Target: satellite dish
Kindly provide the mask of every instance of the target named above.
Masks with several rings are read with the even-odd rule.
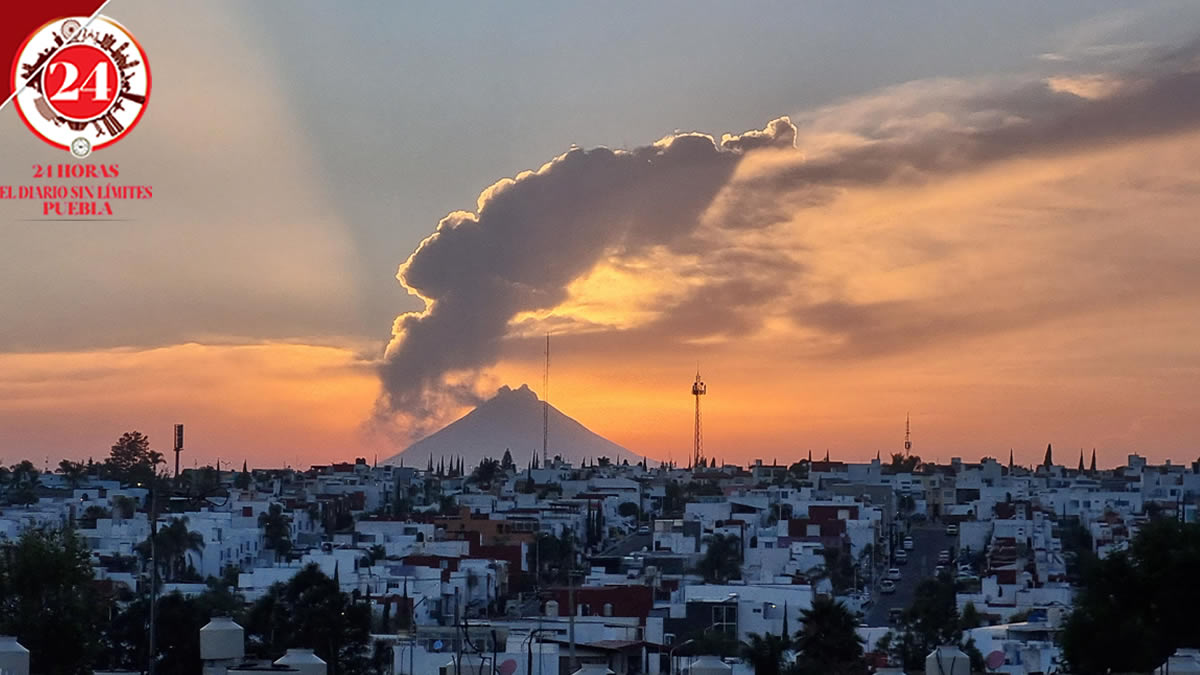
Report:
[[[1003,651],[996,650],[989,653],[985,660],[986,664],[989,669],[996,669],[1005,664],[1006,658]]]
[[[444,642],[440,639],[434,641],[433,646],[434,650],[439,651],[444,648]]]

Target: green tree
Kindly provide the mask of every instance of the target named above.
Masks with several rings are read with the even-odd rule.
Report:
[[[800,480],[807,479],[809,474],[809,463],[807,459],[803,459],[794,463],[789,467],[788,472],[793,478]]]
[[[263,528],[266,548],[274,552],[276,563],[290,552],[292,547],[291,536],[291,519],[283,511],[282,505],[276,503],[270,505],[267,511],[259,515],[258,521],[259,527]]]
[[[245,490],[249,489],[253,481],[246,462],[244,460],[241,472],[239,472],[234,481],[234,486],[240,490]]]
[[[41,486],[40,471],[28,460],[24,460],[12,466],[7,477],[7,484],[6,495],[9,503],[19,505],[28,505],[37,502],[37,491]]]
[[[618,514],[622,517],[638,517],[640,510],[636,502],[623,502],[618,505]]]
[[[77,489],[82,483],[87,476],[87,467],[83,463],[65,459],[60,461],[57,471],[56,472],[62,475],[70,488]]]
[[[118,495],[112,500],[113,508],[113,515],[123,519],[132,519],[137,510],[137,503],[135,499],[125,495]]]
[[[91,665],[100,648],[98,637],[104,617],[102,604],[95,590],[88,547],[70,530],[50,529],[29,529],[15,542],[4,545],[0,552],[0,634],[15,635],[31,653],[31,672],[71,675],[91,672]]]
[[[576,547],[574,539],[570,533],[564,533],[561,538],[545,532],[538,534],[535,545],[528,553],[530,568],[536,570],[541,583],[567,583],[567,574],[574,564]]]
[[[891,456],[890,470],[894,473],[912,473],[922,465],[921,458],[917,455],[898,453],[893,453]]]
[[[835,594],[843,594],[853,589],[855,584],[855,567],[853,559],[847,548],[830,548],[822,549],[822,554],[825,562],[822,575],[830,580]]]
[[[199,630],[215,616],[236,614],[242,608],[242,598],[230,592],[213,579],[208,590],[194,597],[186,597],[176,592],[164,596],[158,599],[155,625],[157,658],[156,663],[157,672],[185,675],[200,675],[202,671],[199,648]],[[113,669],[142,670],[146,666],[148,647],[148,599],[143,597],[125,604],[106,624],[103,634],[104,650],[96,664],[98,668]]]
[[[939,645],[958,644],[962,635],[953,581],[947,576],[922,580],[917,588],[912,605],[905,611],[901,619],[900,634],[892,644],[893,649],[892,656],[907,669],[923,669],[926,656]]]
[[[740,654],[754,670],[755,675],[780,675],[782,661],[785,653],[791,646],[790,636],[783,636],[769,633],[764,636],[753,632],[748,634],[748,640],[741,645]]]
[[[686,497],[683,489],[678,481],[672,480],[665,484],[662,506],[663,513],[665,517],[678,517],[683,513]]]
[[[1194,573],[1200,566],[1200,524],[1164,519],[1145,524],[1127,551],[1114,553],[1102,560],[1088,560],[1082,571],[1083,582],[1061,637],[1064,656],[1075,672],[1149,671],[1157,667],[1178,648],[1200,648],[1200,626],[1193,618],[1196,605],[1200,600],[1200,582]]]
[[[179,581],[189,576],[189,566],[187,561],[189,552],[202,553],[205,545],[203,534],[187,529],[187,517],[171,518],[167,525],[158,527],[157,534],[153,536],[154,544],[154,556],[157,565],[166,581]],[[138,545],[138,552],[148,561],[151,553],[150,538]]]
[[[150,449],[149,438],[137,431],[125,432],[112,447],[109,458],[104,462],[104,470],[107,475],[126,484],[149,484],[155,477],[158,465],[164,463],[162,454]]]
[[[741,542],[737,537],[717,534],[709,538],[708,547],[698,566],[698,570],[703,576],[707,583],[723,584],[732,579],[741,579]]]
[[[98,519],[107,518],[111,518],[111,512],[102,506],[96,505],[90,505],[78,519],[78,526],[83,529],[94,529]]]
[[[328,663],[330,675],[354,675],[367,672],[369,657],[368,650],[370,639],[370,610],[367,605],[352,602],[349,596],[341,592],[336,583],[322,572],[316,564],[309,564],[285,584],[275,584],[247,613],[245,626],[252,650],[265,658],[278,658],[289,648],[304,647],[313,648],[317,655]]]
[[[470,477],[471,481],[485,489],[490,488],[492,484],[501,473],[501,463],[493,458],[484,458],[474,470]]]
[[[512,455],[509,449],[506,448],[501,461],[501,467],[506,473],[514,470],[515,466]]]
[[[845,605],[828,597],[819,596],[814,599],[812,606],[801,613],[802,627],[796,634],[793,643],[798,652],[796,663],[791,672],[797,675],[865,675],[868,671],[863,655],[863,640],[856,632],[857,620]]]

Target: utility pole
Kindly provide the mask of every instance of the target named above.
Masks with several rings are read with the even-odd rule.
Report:
[[[571,564],[571,568],[568,572],[568,576],[569,626],[569,656],[570,670],[573,674],[578,669],[578,665],[576,655],[576,644],[575,621],[576,607],[575,602],[574,571],[574,562],[572,559]]]
[[[156,613],[158,582],[158,576],[156,555],[157,521],[157,493],[155,487],[154,479],[152,477],[149,490],[150,502],[149,516],[150,520],[150,550],[151,580],[149,618],[149,642],[148,671],[149,675],[155,675],[156,667]]]

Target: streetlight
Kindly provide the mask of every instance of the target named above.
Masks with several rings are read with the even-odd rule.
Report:
[[[533,639],[538,633],[545,632],[549,632],[553,629],[536,628],[530,632],[524,641],[527,648],[527,674],[532,675],[533,670],[532,643]],[[543,654],[542,650],[539,646],[539,672]]]
[[[415,671],[414,664],[415,657],[416,635],[415,609],[428,599],[429,596],[422,596],[421,600],[412,605],[409,615],[409,627],[410,635],[409,646],[410,656],[409,663],[410,667],[409,671],[409,675],[414,675]]]
[[[669,651],[668,675],[674,675],[674,652],[679,648],[695,643],[695,639],[689,639],[673,646]]]

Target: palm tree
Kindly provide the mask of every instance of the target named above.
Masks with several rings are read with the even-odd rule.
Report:
[[[734,536],[714,535],[709,539],[708,548],[698,567],[706,582],[722,584],[733,578],[740,578],[741,556],[741,547],[739,539]]]
[[[796,671],[800,673],[849,675],[867,672],[863,656],[863,640],[856,632],[857,620],[844,604],[827,597],[822,596],[814,599],[812,607],[802,612],[802,629],[796,633],[794,644],[799,653]]]
[[[87,468],[84,464],[66,459],[60,461],[57,473],[61,474],[65,480],[72,489],[78,488],[87,474]]]
[[[749,633],[748,640],[740,645],[739,654],[753,667],[755,675],[780,675],[783,655],[791,647],[791,641],[788,636],[769,633],[764,636],[754,633]]]
[[[160,527],[154,537],[154,554],[157,566],[162,570],[167,581],[173,581],[184,575],[188,569],[187,556],[188,552],[202,553],[205,545],[204,538],[201,533],[189,530],[186,525],[187,517],[173,519],[164,527]],[[138,546],[138,552],[148,559],[150,552],[150,538]]]
[[[281,504],[271,504],[267,512],[260,514],[258,520],[259,526],[263,528],[266,548],[274,551],[276,562],[291,551],[292,544],[290,538],[290,518],[284,514]]]

